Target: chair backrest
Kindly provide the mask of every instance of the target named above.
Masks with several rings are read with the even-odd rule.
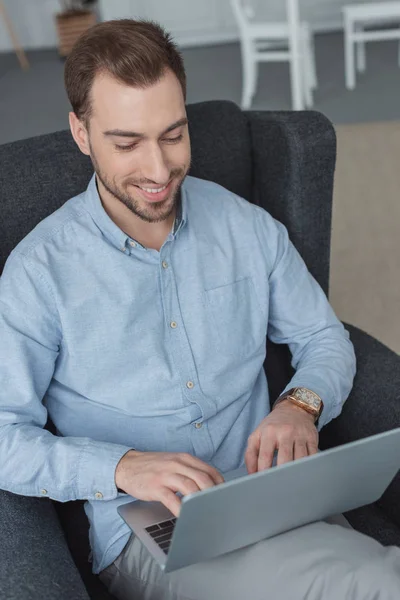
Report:
[[[239,31],[241,41],[257,40],[266,42],[273,40],[287,41],[289,48],[292,53],[300,53],[300,36],[301,22],[299,10],[299,0],[283,0],[282,4],[276,15],[273,13],[272,18],[263,18],[261,13],[260,18],[256,18],[259,12],[249,0],[230,0],[231,5]],[[262,50],[268,50],[268,44],[263,43]],[[256,45],[253,50],[258,50]],[[276,46],[272,41],[272,47]]]
[[[300,25],[299,4],[299,0],[283,0],[274,7],[264,0],[257,2],[253,0],[230,0],[230,2],[236,22],[240,29],[248,29],[254,25],[259,26],[261,22],[267,31],[269,25],[272,27],[278,23],[285,23],[297,27]]]
[[[240,31],[246,30],[250,24],[250,20],[254,17],[255,13],[254,8],[249,4],[248,0],[230,0],[231,6],[238,26]]]

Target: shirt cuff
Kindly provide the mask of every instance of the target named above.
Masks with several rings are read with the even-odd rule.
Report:
[[[77,476],[78,498],[83,498],[89,500],[112,500],[118,497],[118,492],[115,481],[115,474],[116,468],[119,462],[124,455],[133,448],[127,446],[105,442],[97,442],[93,441],[83,447],[80,457]]]
[[[333,419],[340,414],[342,407],[341,403],[335,402],[332,394],[325,381],[313,375],[309,377],[303,373],[298,378],[296,374],[281,394],[282,395],[294,387],[304,387],[312,391],[318,395],[323,402],[324,407],[318,421],[317,430],[319,431],[328,423]]]

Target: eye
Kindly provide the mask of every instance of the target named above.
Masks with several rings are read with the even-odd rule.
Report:
[[[164,142],[172,144],[180,142],[182,140],[183,136],[181,133],[179,136],[172,138],[165,138]]]
[[[115,148],[121,151],[129,151],[134,149],[137,145],[136,142],[135,144],[125,145],[115,145]]]

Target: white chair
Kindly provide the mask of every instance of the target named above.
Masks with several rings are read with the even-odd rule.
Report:
[[[252,20],[255,16],[252,7],[243,0],[230,0],[233,11],[239,28],[241,48],[243,75],[243,87],[241,105],[243,109],[250,109],[256,89],[259,62],[268,62],[289,61],[290,65],[293,110],[303,110],[313,105],[313,91],[317,86],[317,78],[313,34],[308,23],[300,22],[298,0],[286,0],[287,22],[256,22]]]
[[[389,40],[400,40],[400,29],[398,26],[392,29],[384,28],[380,28],[380,24],[400,20],[400,1],[391,1],[389,2],[378,2],[348,5],[343,7],[345,43],[345,67],[346,87],[351,90],[355,88],[356,82],[356,67],[358,72],[364,72],[366,68],[366,59],[365,42]],[[400,45],[398,59],[400,64]],[[368,25],[368,31],[363,30]],[[354,53],[357,46],[357,54]]]

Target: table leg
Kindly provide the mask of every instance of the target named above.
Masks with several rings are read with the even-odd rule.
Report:
[[[5,9],[4,2],[0,0],[0,16],[2,16],[11,39],[13,46],[18,58],[21,68],[25,70],[29,68],[29,63],[25,53],[23,49],[19,43],[10,19]]]

